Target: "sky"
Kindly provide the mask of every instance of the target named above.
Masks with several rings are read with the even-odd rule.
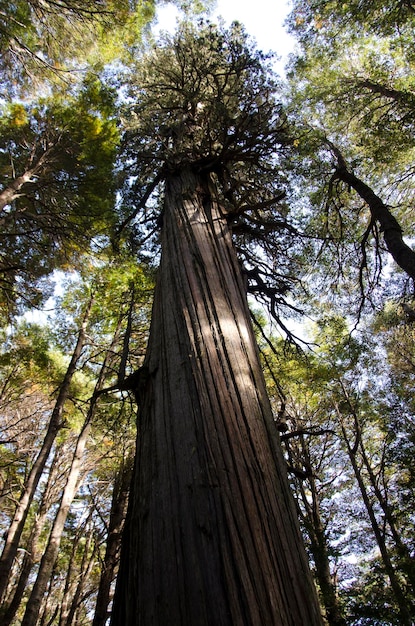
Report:
[[[222,17],[227,25],[234,21],[240,21],[245,27],[247,32],[256,39],[258,47],[264,52],[273,51],[282,59],[274,64],[277,71],[282,73],[288,55],[294,48],[293,38],[289,36],[284,27],[284,21],[290,10],[290,0],[217,0],[215,9],[213,13],[213,18]],[[173,31],[178,11],[171,3],[159,8],[157,29]]]
[[[265,52],[274,51],[280,58],[274,65],[276,72],[283,76],[287,55],[294,49],[294,41],[286,32],[283,23],[290,9],[290,0],[217,0],[215,9],[213,13],[213,19],[217,19],[220,15],[224,20],[226,25],[230,25],[234,21],[240,21],[245,27],[247,32],[255,38],[259,49]],[[174,33],[178,9],[170,3],[158,7],[157,16],[158,23],[153,32],[164,30]],[[39,317],[39,313],[26,314],[26,318],[30,321],[39,321]],[[46,316],[46,311],[40,315]],[[59,279],[56,284],[59,285]]]

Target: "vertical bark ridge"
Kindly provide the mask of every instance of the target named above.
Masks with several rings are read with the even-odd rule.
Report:
[[[235,402],[232,408],[237,418],[240,417],[244,421],[245,439],[239,443],[244,463],[250,466],[250,470],[257,474],[257,480],[264,479],[264,471],[259,467],[252,467],[252,459],[255,459],[262,447],[264,442],[251,440],[250,437],[255,437],[255,431],[250,427],[248,416],[255,412],[258,398],[256,392],[257,386],[251,370],[249,375],[238,368],[237,352],[242,349],[247,357],[246,365],[256,361],[257,355],[248,354],[245,347],[253,344],[248,339],[248,334],[245,326],[241,329],[238,319],[234,317],[241,339],[240,344],[234,347],[233,343],[226,340],[226,330],[221,328],[223,320],[217,315],[220,305],[217,294],[209,290],[209,279],[215,280],[215,276],[207,276],[207,287],[208,297],[204,302],[207,317],[216,316],[213,324],[211,321],[213,344],[211,348],[210,357],[206,360],[211,364],[216,354],[220,364],[227,383],[226,390],[218,386],[217,399],[227,399],[227,392],[231,391],[228,397]],[[231,312],[237,301],[241,299],[241,289],[227,293],[225,288],[237,284],[233,276],[226,276],[227,280],[220,285],[224,289],[225,303]],[[251,377],[252,387],[254,392],[253,407],[250,402],[245,407],[236,378],[239,373],[242,379]],[[235,260],[231,259],[231,264],[223,262],[221,258],[215,257],[215,270],[220,277],[224,276],[224,268],[235,267]],[[205,255],[203,268],[210,267],[208,260],[211,250],[215,245],[215,240],[211,238],[206,244],[206,250],[202,247],[201,252]],[[243,480],[249,482],[251,474],[238,477],[239,488],[242,492]],[[233,440],[242,434],[237,430],[233,432],[227,432],[228,438]],[[269,500],[261,502],[262,509],[270,509]],[[215,221],[222,225],[227,222],[218,216]],[[212,311],[208,310],[211,302],[215,303],[216,309]],[[254,536],[258,534],[259,529],[251,529]],[[240,302],[241,308],[246,309],[246,302]],[[214,328],[219,329],[219,335],[215,336]],[[252,485],[252,492],[256,501],[255,494],[254,485]],[[247,520],[249,518],[249,511],[245,510]],[[207,351],[209,347],[204,343],[204,347]],[[219,234],[225,238],[223,231]],[[234,456],[233,462],[238,465]],[[223,263],[218,266],[219,259]],[[209,336],[202,333],[202,337]],[[267,545],[271,550],[271,543]],[[247,536],[243,539],[247,542]],[[217,411],[215,407],[213,414]],[[235,403],[239,401],[239,406]]]
[[[149,374],[139,414],[138,458],[129,523],[128,550],[118,584],[113,626],[313,626],[322,623],[298,529],[281,451],[276,460],[269,430],[272,415],[265,388],[239,268],[225,216],[216,202],[211,185],[186,171],[167,180],[161,260],[146,364]],[[134,608],[125,600],[135,598]]]

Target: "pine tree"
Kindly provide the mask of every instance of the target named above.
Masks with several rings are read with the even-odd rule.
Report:
[[[135,188],[151,177],[153,181],[136,201],[139,211],[159,182],[163,181],[163,209],[158,221],[161,226],[161,255],[147,356],[132,383],[139,405],[137,454],[112,619],[112,625],[265,624],[321,624],[320,611],[310,576],[252,330],[241,266],[236,256],[232,230],[263,242],[272,225],[284,233],[284,209],[279,204],[284,194],[278,177],[278,148],[287,141],[284,116],[275,96],[275,85],[265,69],[266,59],[253,50],[239,26],[223,32],[209,26],[183,27],[176,37],[151,54],[137,81],[135,91],[137,102],[130,113],[131,128],[124,141],[136,169]]]

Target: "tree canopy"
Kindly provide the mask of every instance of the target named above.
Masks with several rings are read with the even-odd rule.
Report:
[[[288,624],[290,611],[277,597],[274,566],[281,554],[297,553],[287,568],[309,588],[295,523],[298,519],[326,624],[411,624],[415,618],[414,527],[414,250],[414,6],[412,2],[294,0],[287,26],[298,42],[283,79],[274,75],[272,54],[260,52],[240,23],[226,28],[194,15],[195,3],[183,3],[186,17],[174,33],[152,40],[149,28],[157,2],[20,0],[0,3],[0,422],[0,517],[4,531],[0,561],[0,620],[7,624],[106,625],[112,604],[125,522],[126,528],[113,625],[134,623],[135,603],[121,600],[124,587],[137,603],[143,588],[127,586],[126,570],[138,571],[137,553],[152,573],[145,588],[171,581],[172,562],[187,561],[176,573],[192,572],[192,582],[173,597],[178,614],[204,620],[211,610],[235,617],[241,604],[259,626],[269,606]],[[231,575],[239,561],[254,572],[252,552],[263,565],[254,583],[243,573],[237,585]],[[144,541],[133,534],[135,525],[146,539],[158,530],[171,544],[155,541],[151,568]],[[301,584],[284,596],[318,624],[312,601],[292,601]],[[278,551],[271,524],[279,519],[278,526],[288,543]],[[199,566],[205,545],[219,569]],[[206,609],[209,585],[217,591],[217,605]],[[286,471],[295,505],[287,512]],[[252,320],[262,366],[258,365],[249,316]],[[252,542],[243,533],[253,519]],[[269,551],[260,543],[265,527]],[[228,598],[220,586],[226,580]]]
[[[386,261],[382,253],[382,232],[388,249],[396,259],[387,235],[392,234],[402,242],[402,233],[411,238],[413,191],[413,148],[412,105],[413,89],[411,72],[413,49],[411,42],[413,14],[409,3],[369,3],[355,3],[339,4],[333,3],[307,2],[295,4],[289,20],[290,30],[297,35],[301,46],[298,55],[292,59],[290,71],[291,82],[290,105],[299,127],[298,146],[304,157],[305,184],[314,207],[325,207],[320,222],[325,227],[321,234],[334,241],[350,236],[361,245],[359,279],[363,291],[370,292]],[[412,251],[406,250],[412,259],[403,269],[413,277]],[[379,209],[385,218],[383,223]]]

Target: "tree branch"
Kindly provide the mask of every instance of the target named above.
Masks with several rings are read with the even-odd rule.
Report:
[[[372,220],[377,221],[383,234],[385,243],[388,250],[396,262],[411,278],[415,279],[415,252],[404,242],[402,229],[398,221],[392,214],[387,205],[374,192],[370,187],[350,171],[342,154],[328,139],[326,142],[337,159],[336,176],[342,181],[354,189],[357,193],[367,204],[371,212]]]
[[[126,226],[137,216],[140,211],[144,209],[147,202],[149,198],[159,183],[160,183],[164,176],[164,172],[160,171],[155,177],[148,185],[139,203],[135,209],[118,227],[116,231],[116,238],[118,238]]]

